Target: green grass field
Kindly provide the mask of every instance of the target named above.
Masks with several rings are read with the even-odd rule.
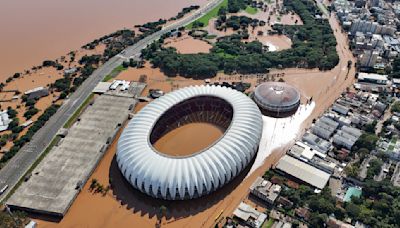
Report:
[[[195,21],[200,22],[202,22],[204,25],[204,27],[208,25],[210,19],[214,18],[218,16],[218,12],[221,7],[227,7],[228,3],[228,0],[224,0],[222,3],[206,14],[197,20]],[[187,28],[185,29],[192,29],[192,27],[193,23],[191,23],[185,27]]]
[[[107,82],[111,80],[113,77],[110,73],[109,75],[105,76],[105,79],[104,77],[103,82]]]
[[[105,79],[104,77],[103,82],[107,82],[111,80],[111,79],[115,77],[121,72],[127,69],[128,68],[126,68],[122,65],[119,66],[113,69],[111,73],[105,76]]]
[[[254,7],[248,6],[247,7],[245,10],[245,12],[249,13],[247,14],[255,15],[258,11],[258,9]]]

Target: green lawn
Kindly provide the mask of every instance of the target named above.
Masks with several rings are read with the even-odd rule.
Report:
[[[254,7],[248,6],[247,7],[245,10],[245,12],[249,13],[247,14],[255,15],[258,11],[258,9]]]
[[[109,75],[105,76],[105,79],[104,77],[103,82],[107,82],[111,80],[113,77],[110,73]]]
[[[212,10],[197,20],[195,21],[200,22],[202,22],[204,25],[204,27],[208,25],[210,19],[214,18],[218,16],[218,12],[221,7],[227,7],[228,3],[228,0],[224,0],[222,3],[217,6]],[[185,29],[192,29],[192,27],[193,23],[191,23],[185,27],[187,28]]]
[[[115,77],[116,76],[123,71],[129,69],[127,68],[126,68],[122,65],[121,65],[117,67],[112,70],[112,72],[108,75],[107,76]]]
[[[274,220],[270,218],[270,219],[262,224],[262,228],[268,228],[272,227],[273,223],[274,225]]]
[[[121,72],[127,69],[128,68],[126,68],[122,65],[121,65],[117,67],[112,70],[110,74],[106,75],[104,79],[103,78],[103,82],[105,82],[109,81],[113,78],[115,77]]]

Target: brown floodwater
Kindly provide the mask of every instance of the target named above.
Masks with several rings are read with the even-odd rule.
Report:
[[[176,48],[177,52],[183,54],[190,54],[205,53],[209,53],[209,52],[212,47],[213,46],[203,40],[197,39],[196,39],[186,34],[181,37],[177,38],[176,37],[168,39],[165,42],[165,47],[172,47]]]
[[[191,5],[204,5],[208,0],[148,0],[144,1],[128,0],[113,1],[105,0],[87,0],[83,1],[77,0],[37,0],[33,1],[13,0],[0,0],[0,7],[0,82],[16,72],[21,72],[35,65],[40,65],[44,59],[54,59],[66,54],[70,51],[78,49],[83,45],[99,37],[123,28],[130,28],[137,24],[141,24],[161,18],[168,18],[174,16],[184,7]]]
[[[190,123],[173,130],[169,132],[158,140],[153,146],[160,152],[172,156],[185,156],[193,154],[202,150],[213,144],[216,141],[223,135],[223,131],[217,126],[212,124],[206,123]]]

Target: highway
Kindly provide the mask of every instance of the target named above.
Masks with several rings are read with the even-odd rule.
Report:
[[[165,26],[159,31],[150,35],[131,46],[109,60],[95,71],[70,97],[49,120],[33,137],[31,141],[23,147],[20,150],[0,171],[0,189],[8,184],[8,188],[0,197],[0,201],[2,201],[41,155],[49,145],[58,132],[79,107],[87,98],[98,83],[101,82],[106,75],[110,74],[113,69],[122,64],[124,60],[131,58],[139,58],[141,50],[164,34],[178,28],[186,25],[196,20],[204,15],[220,4],[224,0],[213,0],[193,13],[171,24]]]

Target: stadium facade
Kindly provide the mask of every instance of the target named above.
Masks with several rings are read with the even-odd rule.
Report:
[[[256,104],[244,94],[229,88],[217,86],[196,86],[185,88],[169,93],[162,97],[155,100],[146,106],[131,120],[118,141],[117,156],[117,163],[124,177],[133,187],[153,197],[171,200],[180,200],[196,198],[211,193],[226,184],[239,174],[253,159],[257,151],[262,132],[262,115]],[[200,151],[186,156],[173,156],[162,153],[156,150],[153,145],[157,140],[169,132],[179,127],[194,122],[204,122],[216,125],[225,130],[224,134],[216,142]]]

